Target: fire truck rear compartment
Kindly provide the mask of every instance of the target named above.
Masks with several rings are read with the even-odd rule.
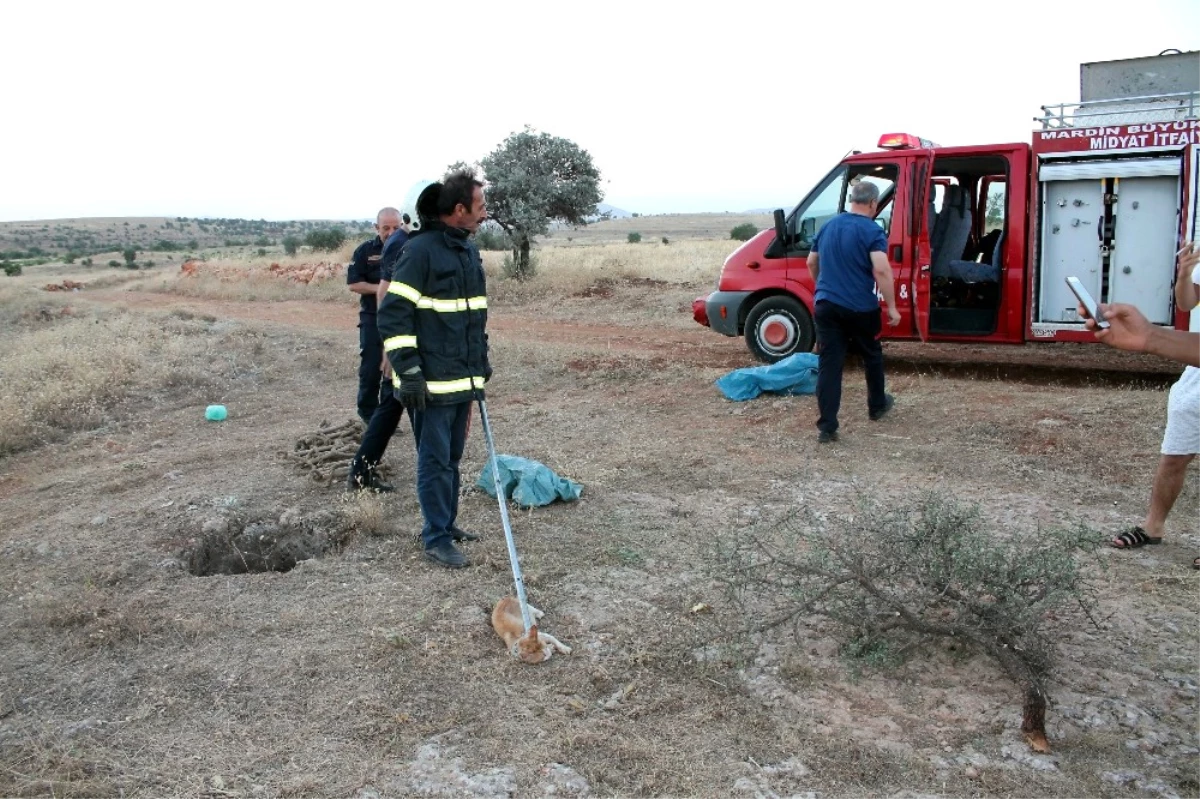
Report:
[[[1035,320],[1047,324],[1079,323],[1075,299],[1064,282],[1067,276],[1077,276],[1091,294],[1102,302],[1124,302],[1136,305],[1154,324],[1170,324],[1173,315],[1172,288],[1176,244],[1180,225],[1182,161],[1180,154],[1166,157],[1045,161],[1039,166],[1039,274]]]

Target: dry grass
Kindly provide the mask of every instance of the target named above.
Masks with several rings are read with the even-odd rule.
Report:
[[[547,248],[588,246],[600,243],[625,243],[630,232],[638,232],[642,237],[642,243],[660,243],[662,237],[666,237],[671,244],[685,240],[722,240],[737,245],[729,239],[731,229],[742,224],[751,224],[761,230],[774,225],[771,214],[712,213],[708,214],[664,214],[607,220],[576,229],[565,228],[552,231],[549,236],[542,237],[541,244]]]
[[[629,243],[608,243],[576,247],[548,247],[535,250],[537,273],[532,279],[522,282],[502,279],[502,266],[505,253],[487,252],[483,254],[489,278],[489,291],[502,299],[532,299],[537,297],[567,299],[577,298],[594,299],[610,296],[613,285],[633,281],[714,286],[723,261],[737,247],[737,242],[714,240],[689,240],[665,245],[656,242]]]
[[[358,242],[346,244],[337,252],[314,255],[280,256],[218,256],[197,262],[197,273],[187,274],[180,268],[155,272],[129,284],[131,290],[164,292],[191,297],[229,300],[274,301],[301,299],[344,301],[348,295],[344,271]],[[305,283],[289,278],[285,274],[318,264],[328,264],[337,267],[337,273],[328,279]],[[281,266],[286,273],[280,275],[271,270],[273,265]]]
[[[543,275],[527,285],[492,279],[495,380],[487,402],[499,450],[536,459],[585,486],[580,502],[512,513],[529,598],[547,612],[544,627],[576,650],[537,669],[512,662],[487,623],[487,611],[513,584],[495,501],[470,487],[486,460],[483,438],[473,426],[464,457],[460,525],[484,535],[467,548],[475,566],[460,573],[435,569],[421,559],[408,420],[386,454],[398,491],[340,505],[357,534],[338,551],[282,574],[194,577],[173,565],[209,522],[231,514],[270,520],[296,509],[307,518],[339,507],[340,488],[315,484],[280,454],[321,421],[351,413],[355,383],[353,330],[316,324],[342,314],[333,305],[295,304],[296,319],[238,324],[232,303],[187,302],[191,318],[135,309],[43,318],[39,305],[0,305],[5,341],[90,323],[95,340],[69,339],[101,368],[106,343],[119,357],[111,372],[124,391],[96,421],[127,415],[129,422],[4,458],[0,481],[5,521],[0,532],[0,791],[4,795],[248,796],[468,794],[466,782],[431,781],[449,773],[482,779],[509,772],[515,795],[545,795],[549,764],[569,764],[598,795],[726,796],[771,795],[1129,795],[1140,789],[1103,780],[1104,771],[1131,768],[1171,793],[1194,796],[1196,577],[1187,566],[1199,545],[1195,472],[1172,519],[1169,544],[1133,553],[1098,552],[1110,567],[1102,587],[1107,631],[1067,630],[1051,738],[1060,758],[1055,771],[1035,771],[1002,752],[1021,745],[1012,689],[991,666],[948,650],[921,651],[894,672],[869,669],[851,680],[828,630],[734,642],[708,639],[732,612],[703,573],[703,555],[716,533],[799,506],[828,515],[862,492],[886,503],[934,486],[979,504],[997,530],[1080,517],[1107,531],[1143,512],[1165,396],[1158,386],[1066,385],[968,377],[930,367],[889,374],[897,411],[881,424],[867,422],[862,379],[847,371],[842,440],[834,451],[816,447],[812,397],[767,397],[739,404],[723,401],[711,383],[734,365],[749,365],[743,344],[697,328],[679,307],[710,282],[734,242],[697,242],[694,250],[673,243],[544,249]],[[199,396],[182,397],[160,364],[191,376],[205,369],[232,414],[222,425],[205,425]],[[28,356],[41,368],[67,354],[51,335],[42,338],[51,355],[3,356],[5,368]],[[959,757],[987,758],[970,780]],[[441,760],[416,757],[435,743]]]
[[[380,495],[367,492],[355,492],[343,496],[341,509],[348,528],[355,533],[370,536],[381,536],[390,533],[392,529],[384,502]]]
[[[217,381],[238,371],[239,357],[256,345],[253,337],[219,332],[211,322],[178,315],[147,316],[69,303],[70,297],[15,291],[0,292],[0,323],[5,345],[0,351],[0,455],[11,454],[58,438],[67,433],[95,428],[131,412],[128,401],[138,396],[167,389],[193,392],[213,386]]]
[[[638,244],[606,243],[574,247],[549,246],[535,249],[537,276],[524,282],[503,278],[503,263],[506,253],[491,250],[482,254],[489,281],[489,293],[499,300],[518,302],[551,297],[587,301],[610,297],[619,284],[640,283],[652,290],[658,284],[679,284],[712,288],[725,258],[736,248],[738,242],[716,239],[688,239],[664,245],[655,240]],[[286,267],[319,261],[348,263],[350,252],[343,252],[327,258],[214,258],[202,263],[196,276],[188,276],[177,270],[159,271],[128,283],[131,290],[163,292],[190,297],[224,300],[276,301],[304,299],[341,302],[351,299],[342,276],[309,284],[298,283],[270,271],[274,262]]]

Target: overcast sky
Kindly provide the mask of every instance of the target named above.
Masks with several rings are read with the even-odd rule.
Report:
[[[605,202],[640,213],[727,211],[791,205],[849,149],[873,149],[881,132],[907,130],[945,145],[1029,141],[1040,104],[1078,100],[1079,63],[1153,55],[1167,48],[1200,49],[1200,1],[970,3],[957,0],[805,3],[794,0],[745,0],[717,5],[652,0],[591,2],[336,2],[47,2],[0,0],[3,123],[0,127],[0,220],[145,215],[271,218],[369,218],[382,205],[399,204],[413,181],[438,177],[452,161],[477,161],[524,125],[572,140],[590,152],[603,177]]]

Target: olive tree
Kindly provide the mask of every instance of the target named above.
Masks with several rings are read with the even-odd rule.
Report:
[[[1035,751],[1050,751],[1045,728],[1048,691],[1063,630],[1085,622],[1099,630],[1097,591],[1084,561],[1096,546],[1096,535],[1078,525],[1024,531],[992,529],[978,507],[932,492],[891,508],[863,498],[846,514],[819,515],[809,508],[717,534],[710,566],[740,611],[733,622],[745,636],[790,626],[800,637],[807,618],[815,614],[834,621],[844,637],[843,654],[869,663],[886,664],[906,653],[915,655],[931,639],[952,639],[966,648],[986,654],[1019,686],[1022,696],[1022,731]]]
[[[520,279],[532,276],[530,249],[533,237],[547,233],[552,221],[581,226],[598,213],[596,207],[602,198],[600,174],[588,152],[571,141],[527,128],[512,134],[480,162],[488,183],[485,194],[489,216],[507,233],[512,242],[513,274]]]

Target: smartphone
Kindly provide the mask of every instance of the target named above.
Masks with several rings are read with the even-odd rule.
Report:
[[[1085,309],[1089,317],[1096,320],[1099,328],[1104,329],[1109,327],[1109,323],[1100,317],[1097,303],[1077,277],[1070,276],[1065,279],[1068,286]]]

